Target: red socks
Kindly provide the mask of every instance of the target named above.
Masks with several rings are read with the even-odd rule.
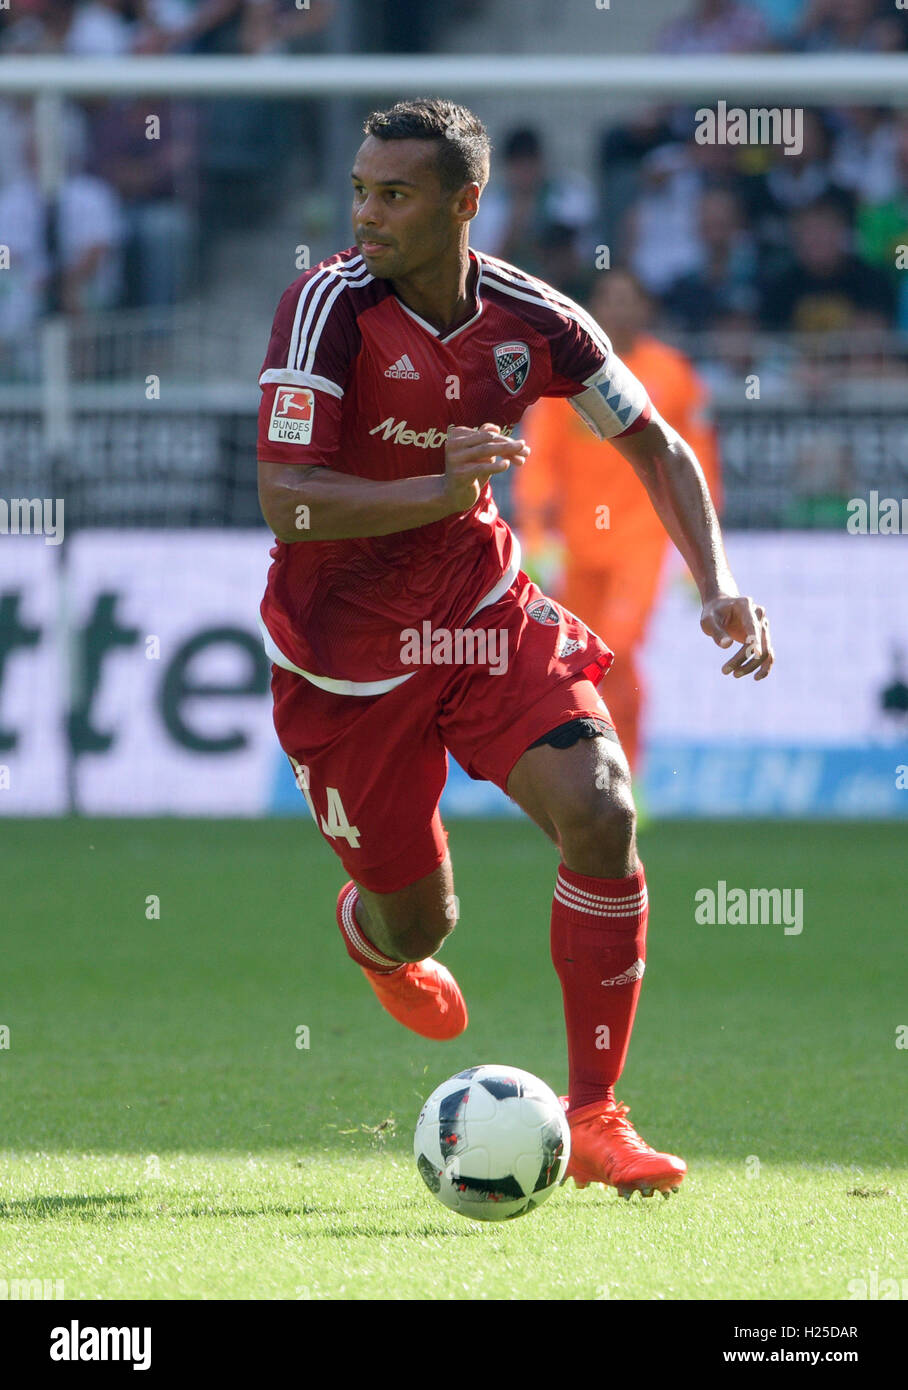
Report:
[[[551,920],[551,955],[562,985],[569,1054],[569,1101],[572,1112],[595,1101],[613,1102],[613,1086],[620,1076],[627,1053],[644,968],[648,905],[643,865],[626,879],[605,879],[579,874],[560,864],[556,883]]]
[[[607,879],[577,874],[562,864],[559,868],[552,909],[551,928],[551,956],[562,985],[568,1045],[570,1109],[575,1111],[588,1104],[614,1101],[613,1087],[622,1071],[626,1057],[644,969],[648,906],[644,868],[624,879]],[[348,954],[357,964],[374,973],[387,975],[403,965],[380,952],[365,935],[356,917],[357,888],[351,880],[339,892],[337,918]]]
[[[394,960],[381,953],[371,942],[363,931],[357,920],[355,909],[358,898],[358,889],[353,881],[348,881],[340,891],[337,902],[337,920],[348,953],[355,962],[366,969],[375,973],[387,974],[402,968],[402,962]]]

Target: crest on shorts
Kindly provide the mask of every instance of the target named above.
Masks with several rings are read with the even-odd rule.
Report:
[[[549,626],[559,626],[560,618],[559,612],[551,602],[543,597],[531,602],[526,609],[527,615],[534,620],[542,625]]]
[[[530,362],[530,352],[527,344],[521,341],[512,341],[498,344],[493,348],[498,376],[502,383],[511,394],[516,394],[524,384],[528,375]]]

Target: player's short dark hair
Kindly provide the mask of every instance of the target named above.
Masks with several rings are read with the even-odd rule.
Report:
[[[442,98],[418,98],[399,102],[386,111],[373,111],[364,123],[364,133],[381,140],[416,139],[437,141],[437,167],[443,190],[452,192],[473,181],[483,188],[488,180],[491,145],[488,134],[483,124],[468,108]]]

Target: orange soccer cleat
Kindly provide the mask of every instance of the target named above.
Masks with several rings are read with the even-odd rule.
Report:
[[[677,1190],[687,1171],[686,1163],[674,1155],[658,1152],[644,1142],[627,1119],[628,1107],[622,1104],[597,1102],[584,1106],[572,1114],[568,1108],[566,1098],[561,1099],[566,1108],[571,1132],[571,1153],[566,1176],[573,1178],[579,1189],[595,1182],[616,1187],[620,1196],[628,1200],[635,1189],[645,1198],[660,1190],[665,1198]]]
[[[382,973],[361,967],[371,987],[385,1010],[400,1023],[424,1037],[439,1040],[448,1040],[458,1036],[466,1029],[468,1021],[467,1008],[459,986],[450,971],[431,957],[419,962],[409,963],[390,973]]]

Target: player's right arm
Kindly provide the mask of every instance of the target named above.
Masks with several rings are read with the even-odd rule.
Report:
[[[339,450],[343,399],[361,344],[356,314],[348,290],[351,280],[343,267],[315,267],[287,290],[278,307],[262,372],[258,441],[258,488],[262,514],[278,539],[286,543],[380,536],[411,529],[469,510],[475,504],[488,477],[524,460],[529,451],[526,443],[507,437],[494,425],[449,428],[443,473],[385,481],[368,479],[333,467]]]
[[[290,542],[380,536],[412,529],[471,509],[490,475],[505,471],[512,462],[521,464],[530,452],[527,443],[507,437],[491,424],[478,429],[451,425],[445,447],[445,471],[441,474],[379,482],[340,472],[324,464],[284,463],[260,458],[258,466],[259,501],[264,518],[279,541]]]

